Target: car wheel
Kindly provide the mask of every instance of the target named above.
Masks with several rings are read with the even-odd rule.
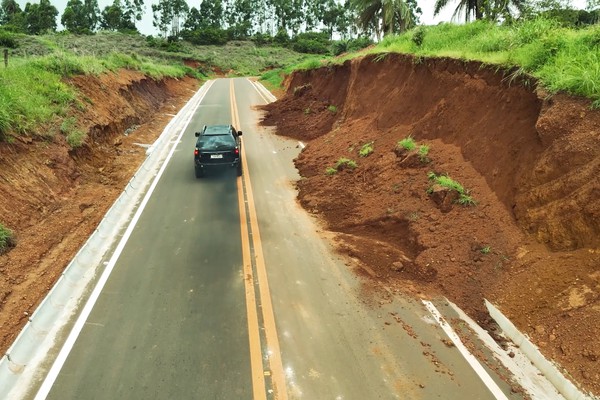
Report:
[[[199,167],[195,167],[195,174],[196,178],[202,178],[204,175],[204,171],[203,169]]]
[[[237,176],[242,176],[243,172],[242,166],[241,162],[239,165],[238,163],[237,170]]]

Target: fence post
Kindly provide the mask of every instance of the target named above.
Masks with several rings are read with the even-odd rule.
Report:
[[[4,60],[5,68],[7,68],[8,64],[8,49],[5,48],[3,54],[4,52]]]

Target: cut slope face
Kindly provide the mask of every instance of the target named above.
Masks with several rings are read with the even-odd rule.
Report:
[[[582,387],[600,394],[600,377],[597,362],[600,352],[600,337],[594,332],[600,321],[600,184],[595,178],[600,172],[600,112],[589,110],[589,102],[559,94],[544,101],[532,88],[535,83],[478,64],[445,59],[425,60],[394,54],[349,61],[340,66],[293,74],[288,81],[287,96],[266,107],[265,125],[276,125],[278,133],[309,142],[295,162],[303,178],[298,182],[299,200],[304,207],[321,217],[331,230],[339,233],[339,249],[362,262],[380,278],[400,288],[448,296],[484,326],[491,327],[482,298],[491,300],[541,347],[546,356],[561,363]],[[453,193],[432,184],[430,174],[449,176],[468,190],[476,205],[465,207],[455,203]],[[418,147],[412,151],[397,151],[397,141],[412,136]],[[354,160],[358,167],[332,169],[341,157]],[[374,152],[364,157],[359,152],[370,142]],[[419,146],[429,146],[427,155],[419,154]]]

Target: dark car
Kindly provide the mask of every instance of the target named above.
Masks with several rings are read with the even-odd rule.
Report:
[[[197,178],[203,177],[207,169],[214,167],[233,167],[237,168],[237,175],[242,176],[241,147],[241,138],[242,132],[237,130],[231,125],[205,125],[202,131],[194,133],[197,138],[194,154],[194,158],[195,174]]]

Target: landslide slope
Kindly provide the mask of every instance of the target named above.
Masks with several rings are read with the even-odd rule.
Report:
[[[28,319],[79,249],[91,234],[145,158],[145,149],[138,144],[152,144],[172,117],[196,91],[199,85],[197,80],[193,78],[153,80],[138,72],[122,70],[118,73],[110,73],[97,76],[80,76],[73,78],[71,84],[78,88],[84,109],[73,110],[73,115],[79,123],[78,128],[89,134],[83,146],[72,150],[57,126],[47,125],[44,129],[57,132],[52,139],[40,139],[34,135],[18,137],[13,143],[0,143],[0,221],[15,233],[17,245],[7,253],[0,256],[0,350],[4,354]]]
[[[408,55],[390,54],[370,56],[319,69],[295,73],[288,79],[286,96],[267,107],[263,123],[276,126],[279,133],[308,143],[295,162],[302,177],[298,184],[300,204],[321,218],[330,230],[336,232],[339,249],[367,267],[374,277],[398,288],[424,296],[445,295],[486,328],[495,329],[484,307],[484,297],[496,305],[553,360],[559,363],[583,389],[600,395],[600,336],[596,333],[600,322],[600,186],[600,112],[591,110],[589,101],[560,94],[549,97],[536,88],[536,81],[474,62],[445,59],[415,59]],[[464,186],[477,204],[465,207],[452,202],[452,193],[433,187],[428,174],[447,175]],[[425,159],[416,152],[396,151],[398,141],[409,136],[430,149]],[[341,158],[353,159],[359,166],[325,174]],[[374,151],[363,158],[358,152],[370,143]]]

